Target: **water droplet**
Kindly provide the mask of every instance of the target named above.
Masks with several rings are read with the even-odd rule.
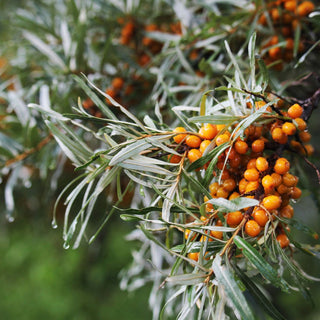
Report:
[[[14,222],[15,218],[14,220],[14,217],[8,214],[6,216],[7,221],[10,223]]]
[[[24,187],[26,188],[30,188],[32,185],[32,183],[28,180],[24,182]]]
[[[51,224],[53,229],[57,229],[58,227],[58,226],[55,219],[53,219]]]
[[[67,250],[68,248],[69,250],[70,246],[68,243],[64,243],[63,246],[63,248]]]

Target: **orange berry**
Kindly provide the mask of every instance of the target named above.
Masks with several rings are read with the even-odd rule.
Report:
[[[296,128],[294,124],[290,122],[285,122],[282,126],[282,131],[287,135],[294,135],[296,131]]]
[[[184,234],[185,240],[186,238],[187,240],[192,232],[192,235],[191,240],[195,240],[195,238],[196,238],[198,234],[194,232],[189,229],[185,229]]]
[[[269,55],[272,60],[277,60],[281,58],[281,48],[279,47],[272,47],[274,48],[270,48],[268,52]]]
[[[286,47],[284,47],[288,50],[292,51],[294,48],[294,40],[291,38],[287,38],[286,41]]]
[[[285,1],[284,6],[285,9],[292,12],[295,12],[296,8],[297,5],[296,0],[288,0],[290,1]]]
[[[295,121],[297,125],[299,130],[302,131],[306,129],[307,127],[307,125],[305,121],[301,118],[297,118],[293,121]]]
[[[256,160],[254,157],[252,160],[251,158],[247,164],[247,169],[257,168],[256,167]]]
[[[253,142],[251,146],[252,151],[256,153],[261,152],[264,150],[265,144],[264,140],[260,139],[258,139],[254,141]]]
[[[290,118],[295,119],[301,117],[301,116],[303,112],[303,108],[298,104],[295,104],[291,106],[288,110],[288,114]]]
[[[188,151],[188,155],[187,155],[189,160],[191,163],[201,158],[202,155],[199,149],[192,149]]]
[[[240,180],[238,187],[241,194],[245,193],[247,184],[248,184],[248,181],[244,178]]]
[[[275,183],[271,175],[267,175],[262,178],[262,184],[265,190],[270,190],[274,188],[275,187]]]
[[[277,8],[273,8],[271,11],[271,16],[273,21],[278,21],[280,18],[280,13],[278,9]]]
[[[229,160],[229,163],[232,168],[238,168],[240,166],[241,162],[241,156],[238,154],[236,154],[234,158]]]
[[[115,77],[112,81],[112,83],[111,84],[114,89],[118,91],[118,90],[122,89],[122,88],[124,84],[124,80],[120,77]]]
[[[282,175],[289,171],[290,167],[290,163],[287,159],[283,158],[278,158],[276,162],[274,167],[274,171],[277,173]]]
[[[227,215],[227,224],[232,227],[239,225],[243,218],[241,211],[235,211],[233,212],[229,212]]]
[[[173,130],[174,133],[182,133],[180,134],[178,134],[173,137],[174,141],[178,144],[179,144],[186,138],[187,134],[182,134],[187,130],[183,127],[178,127]]]
[[[186,138],[185,142],[189,147],[194,148],[198,148],[200,145],[202,141],[201,138],[195,135],[188,135]]]
[[[268,210],[270,211],[271,210],[278,209],[280,206],[282,201],[280,197],[275,195],[272,195],[265,197],[262,201],[263,206]]]
[[[216,125],[208,124],[206,124],[206,125],[200,128],[199,133],[200,137],[203,139],[207,140],[211,140],[216,136],[218,131]]]
[[[306,144],[302,150],[302,153],[307,155],[308,156],[312,155],[314,152],[314,147],[312,145],[308,144]]]
[[[285,247],[289,246],[290,242],[288,238],[285,234],[279,234],[276,238],[277,242],[278,241],[281,248],[285,248]]]
[[[241,195],[237,192],[233,192],[229,197],[229,200],[232,200],[239,197]]]
[[[226,198],[224,199],[228,198],[229,194],[229,192],[222,187],[219,187],[217,191],[216,196],[219,198]]]
[[[283,180],[283,184],[288,187],[292,187],[297,185],[296,184],[298,183],[298,178],[295,176],[289,173],[285,173],[282,178]]]
[[[255,237],[260,233],[261,229],[261,228],[258,223],[254,220],[250,220],[246,222],[245,227],[245,231],[249,236],[254,237]]]
[[[236,183],[234,179],[231,178],[229,179],[224,180],[223,184],[223,188],[228,191],[230,192],[234,190],[236,186]]]
[[[268,221],[269,219],[268,215],[265,210],[261,209],[259,209],[255,211],[252,216],[255,221],[260,225],[258,226],[264,227]]]
[[[262,172],[268,169],[269,165],[267,159],[263,157],[258,157],[256,160],[256,168],[261,172]]]
[[[221,178],[222,180],[226,180],[226,179],[230,178],[230,174],[228,170],[226,169],[225,168],[221,174]]]
[[[223,232],[221,231],[210,231],[210,235],[213,237],[221,240],[223,237]]]
[[[285,218],[291,219],[292,218],[294,214],[294,210],[292,206],[291,205],[287,205],[283,207],[280,211],[280,215]]]
[[[248,150],[248,146],[246,142],[239,140],[240,141],[236,141],[234,146],[236,151],[237,151],[237,153],[241,154],[245,154]]]
[[[225,124],[220,124],[216,125],[218,132],[222,131],[226,126]]]
[[[173,154],[172,155],[168,155],[169,162],[172,163],[180,163],[180,162],[182,158],[183,157]]]
[[[225,133],[224,134],[218,135],[216,139],[216,143],[218,147],[219,146],[229,141],[229,135]]]
[[[283,184],[281,184],[277,187],[277,191],[280,195],[289,193],[289,188]]]
[[[246,186],[245,192],[247,193],[258,189],[259,185],[259,181],[257,179],[256,181],[252,181],[248,182],[248,184]]]
[[[199,147],[201,153],[203,154],[209,145],[210,145],[211,141],[212,140],[203,140],[200,145],[200,149]]]
[[[272,177],[274,182],[274,186],[277,187],[282,183],[282,176],[280,174],[276,173],[272,173],[271,176]]]
[[[199,257],[199,252],[190,252],[192,253],[188,253],[188,258],[195,261],[198,261]]]
[[[291,198],[294,199],[299,199],[301,197],[302,193],[301,189],[297,187],[293,187],[291,193]]]
[[[302,142],[309,142],[311,138],[311,134],[309,132],[303,131],[299,133],[299,137]]]
[[[219,183],[217,182],[213,182],[213,183],[209,185],[209,190],[211,195],[216,195],[217,191],[219,187]]]
[[[251,168],[253,169],[247,169],[244,173],[244,178],[249,181],[255,181],[259,179],[259,171],[258,173],[257,169]]]
[[[281,141],[283,139],[284,133],[282,129],[283,128],[278,127],[273,129],[271,134],[274,141],[275,140],[277,142]]]
[[[311,1],[305,1],[298,5],[296,13],[298,14],[296,15],[303,17],[308,15],[313,11],[314,11],[315,6],[314,5]]]

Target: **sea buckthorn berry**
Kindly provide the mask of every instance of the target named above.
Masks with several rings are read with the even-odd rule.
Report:
[[[216,136],[218,131],[216,125],[208,124],[207,124],[199,129],[199,134],[201,138],[207,140],[211,140]]]
[[[224,199],[228,198],[229,194],[229,192],[222,187],[219,187],[217,191],[216,196],[219,198],[226,198]]]
[[[218,132],[222,131],[226,126],[225,124],[220,124],[216,125]]]
[[[182,134],[187,130],[183,127],[178,127],[173,130],[174,133],[182,133],[180,134],[178,134],[173,137],[173,140],[178,144],[180,143],[186,138],[187,134]]]
[[[241,156],[238,154],[236,154],[234,158],[229,160],[229,165],[233,168],[238,168],[240,166],[241,162]]]
[[[281,195],[289,193],[290,190],[289,189],[286,185],[282,184],[280,184],[277,188],[277,192]]]
[[[120,77],[115,77],[112,81],[111,86],[112,84],[112,86],[115,90],[119,90],[122,89],[122,88],[124,84],[124,80]]]
[[[238,187],[241,194],[244,193],[245,193],[246,187],[248,183],[248,181],[244,178],[240,180]]]
[[[209,145],[210,145],[211,141],[212,140],[203,140],[200,145],[200,149],[199,147],[201,153],[203,154]]]
[[[292,206],[291,205],[287,205],[283,207],[280,211],[280,215],[285,218],[291,219],[292,218],[294,214],[294,210]]]
[[[258,173],[257,169],[251,168],[253,169],[247,169],[244,173],[244,178],[248,181],[255,181],[259,179],[259,171]]]
[[[211,236],[217,239],[220,239],[220,241],[223,237],[223,232],[221,231],[215,231],[211,230],[210,233]],[[217,221],[216,226],[220,226],[223,224],[219,225]]]
[[[195,261],[198,261],[199,257],[199,252],[190,252],[192,253],[188,253],[188,258]]]
[[[296,0],[288,0],[290,1],[285,1],[284,6],[285,9],[292,12],[295,12],[297,5],[297,4]]]
[[[236,183],[234,179],[231,178],[229,179],[224,180],[223,184],[223,188],[228,191],[230,192],[234,190],[236,186]]]
[[[271,210],[278,209],[280,206],[282,201],[280,196],[275,195],[272,195],[265,197],[262,201],[263,206],[268,210],[270,211]]]
[[[294,124],[290,122],[285,122],[282,126],[282,131],[287,135],[294,135],[296,131],[296,128]]]
[[[295,104],[291,106],[288,110],[288,114],[290,118],[295,119],[301,117],[301,116],[303,112],[303,108],[298,104]]]
[[[258,157],[256,160],[256,168],[261,172],[262,172],[268,169],[269,165],[267,159],[263,157]]]
[[[256,160],[254,157],[252,160],[251,158],[247,164],[247,169],[257,168],[256,167]]]
[[[188,155],[187,156],[189,160],[191,163],[201,158],[202,155],[199,149],[192,149],[188,151]]]
[[[291,198],[297,200],[295,199],[299,199],[301,197],[302,193],[301,189],[297,187],[293,187],[291,193]]]
[[[274,171],[277,173],[282,175],[288,172],[290,168],[290,163],[287,159],[283,158],[278,158],[276,162],[274,167]]]
[[[218,147],[219,146],[229,141],[229,135],[225,133],[224,134],[218,135],[216,139],[216,143]]]
[[[296,11],[297,15],[302,17],[306,16],[313,11],[314,11],[315,6],[314,5],[311,1],[304,1],[298,6]]]
[[[183,157],[173,154],[172,155],[168,155],[169,162],[172,163],[180,163],[180,162],[182,158]]]
[[[301,150],[303,154],[306,154],[308,156],[312,155],[314,152],[314,147],[312,145],[308,144],[304,145],[304,148]]]
[[[275,187],[278,187],[282,182],[282,176],[280,174],[276,173],[272,173],[271,176],[273,178]]]
[[[196,238],[198,234],[194,232],[189,229],[185,229],[184,234],[185,239],[188,239],[189,238],[191,233],[192,233],[192,236],[190,240],[195,240],[195,238]]]
[[[271,175],[267,175],[262,178],[262,184],[265,190],[270,190],[274,188],[275,187],[275,183]]]
[[[254,141],[253,142],[251,146],[252,151],[256,153],[261,152],[264,150],[265,144],[264,140],[260,139],[258,139]]]
[[[261,228],[258,223],[254,220],[250,220],[246,222],[245,227],[245,231],[248,235],[252,237],[255,237],[260,234]]]
[[[238,140],[240,141],[236,141],[234,146],[236,151],[240,154],[245,154],[248,150],[248,144],[244,141]]]
[[[296,186],[298,182],[298,178],[295,176],[289,173],[285,173],[282,178],[283,180],[283,184],[287,186],[287,187],[291,187]]]
[[[276,239],[278,242],[281,248],[285,248],[285,247],[289,246],[290,242],[290,241],[286,235],[284,234],[279,234],[276,238]]]
[[[198,148],[200,145],[202,141],[201,138],[195,135],[188,135],[186,138],[185,142],[189,147],[194,148]]]
[[[284,133],[282,129],[283,128],[278,127],[273,129],[271,134],[273,139],[273,140],[277,141],[277,142],[282,140],[284,135]]]
[[[252,181],[248,182],[248,184],[246,186],[245,192],[247,193],[258,189],[259,187],[259,182],[257,179],[256,181]]]
[[[239,225],[243,218],[241,211],[235,211],[233,212],[229,212],[227,215],[227,224],[232,227]]]
[[[255,211],[252,216],[255,221],[260,225],[258,226],[264,227],[268,221],[269,219],[268,214],[263,209],[259,209]]]
[[[232,200],[239,197],[241,195],[237,192],[233,192],[229,197],[229,200]]]
[[[272,47],[274,48],[270,48],[268,52],[269,55],[272,60],[277,60],[281,58],[281,48],[279,47]]]
[[[209,185],[209,190],[211,195],[216,195],[217,191],[219,187],[219,183],[217,182],[213,182],[213,183]]]
[[[226,169],[224,169],[221,174],[221,178],[222,180],[226,180],[226,179],[230,178],[230,174],[228,170]]]
[[[299,137],[302,142],[309,142],[311,138],[311,134],[308,132],[304,131],[299,133]]]
[[[307,127],[307,125],[305,121],[301,118],[297,118],[293,121],[295,121],[299,130],[302,131],[306,129]]]

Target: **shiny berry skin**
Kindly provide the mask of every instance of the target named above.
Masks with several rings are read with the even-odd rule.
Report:
[[[254,157],[252,160],[251,158],[247,164],[247,169],[257,168],[256,167],[256,160]]]
[[[281,199],[279,196],[274,195],[270,195],[270,196],[265,197],[262,201],[263,206],[268,210],[270,211],[271,210],[278,209],[281,205],[282,200]]]
[[[216,195],[217,191],[219,187],[219,183],[217,182],[212,182],[214,183],[210,184],[209,189],[211,195]]]
[[[258,223],[254,220],[250,220],[246,222],[245,227],[245,231],[249,236],[254,237],[258,236],[261,231],[261,228]]]
[[[298,182],[298,178],[295,176],[287,172],[287,173],[284,174],[282,178],[283,182],[284,185],[288,187],[292,187],[296,186]]]
[[[232,227],[239,225],[243,218],[241,211],[235,211],[233,212],[229,212],[227,215],[227,224]]]
[[[202,139],[207,140],[211,140],[216,136],[218,131],[216,125],[208,124],[207,124],[199,129],[199,134]]]
[[[290,242],[290,241],[286,235],[284,234],[279,234],[276,238],[276,239],[278,242],[281,248],[285,248],[285,247],[289,246]]]
[[[188,253],[188,258],[195,261],[198,261],[199,257],[199,252],[190,252],[192,253]]]
[[[315,7],[313,3],[314,2],[308,1],[304,1],[298,6],[296,12],[298,16],[303,17],[307,16],[308,15],[313,11],[314,11]]]
[[[241,194],[245,193],[248,182],[244,177],[243,179],[241,179],[238,185],[239,190]]]
[[[217,191],[216,196],[219,198],[226,198],[224,199],[228,198],[229,194],[229,192],[222,187],[219,187]]]
[[[237,192],[233,192],[229,197],[229,200],[232,200],[239,197],[241,195]]]
[[[216,142],[217,146],[219,146],[229,141],[229,135],[224,133],[225,134],[222,134],[218,136],[217,135]]]
[[[195,135],[188,135],[186,138],[185,142],[189,147],[194,148],[198,148],[200,145],[202,141],[201,138]]]
[[[276,173],[272,173],[271,176],[273,178],[275,187],[278,187],[282,182],[282,176],[280,174]]]
[[[251,168],[253,169],[247,169],[244,173],[244,178],[248,181],[255,181],[259,179],[259,171],[258,173],[257,169]]]
[[[220,239],[220,241],[223,237],[223,232],[221,231],[212,231],[211,229],[210,234],[211,236],[217,239]]]
[[[189,160],[191,163],[201,158],[202,155],[199,149],[192,149],[188,151],[188,155],[187,156]]]
[[[262,184],[265,190],[269,190],[274,188],[275,187],[275,183],[271,175],[267,175],[262,178]]]
[[[291,193],[291,198],[297,200],[295,199],[299,199],[301,197],[302,193],[301,189],[297,187],[293,187]]]
[[[311,134],[309,132],[303,131],[299,133],[299,137],[302,142],[309,142],[311,138]]]
[[[294,135],[296,131],[296,128],[294,124],[290,122],[285,122],[282,126],[282,131],[287,135]]]
[[[178,144],[179,144],[186,138],[187,134],[183,134],[185,131],[186,133],[186,129],[182,127],[178,127],[173,130],[174,133],[182,133],[180,134],[178,134],[173,137],[173,140]]]
[[[291,205],[287,205],[283,207],[280,211],[280,215],[285,218],[290,219],[292,218],[294,214],[294,210],[292,206]]]
[[[248,184],[246,186],[245,192],[247,193],[258,189],[259,185],[259,181],[257,179],[256,181],[252,181],[248,182]]]
[[[244,141],[243,141],[240,140],[235,142],[234,147],[237,152],[237,153],[241,154],[245,154],[248,150],[248,144]]]
[[[275,140],[277,142],[282,141],[284,134],[283,130],[281,129],[283,128],[278,127],[273,129],[271,134],[274,141]]]
[[[298,104],[295,104],[291,106],[288,110],[288,116],[293,119],[295,119],[301,117],[301,116],[303,112],[303,108]]]
[[[200,145],[200,149],[199,147],[201,153],[203,154],[209,145],[210,145],[211,141],[212,140],[203,140]]]
[[[262,172],[268,169],[269,165],[267,159],[263,157],[258,157],[256,160],[256,168],[261,172]]]
[[[278,158],[275,164],[274,169],[275,172],[282,175],[288,172],[290,168],[290,163],[287,159],[283,158]]]
[[[180,162],[182,158],[183,157],[173,154],[171,155],[169,155],[168,158],[170,163],[180,163]]]
[[[230,192],[234,190],[236,186],[236,183],[234,179],[230,178],[225,180],[224,180],[223,184],[223,188],[228,191]]]
[[[307,127],[307,125],[305,121],[301,118],[297,118],[293,121],[295,121],[298,127],[298,128],[300,131],[304,131]]]
[[[253,219],[260,225],[258,226],[264,227],[268,221],[269,219],[268,214],[262,209],[257,209],[252,215]]]
[[[261,152],[264,150],[265,144],[264,140],[260,139],[258,139],[254,141],[253,142],[251,146],[252,151],[256,153]]]

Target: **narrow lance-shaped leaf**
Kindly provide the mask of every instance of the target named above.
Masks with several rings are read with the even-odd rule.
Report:
[[[231,212],[240,210],[247,207],[250,207],[259,205],[259,201],[255,199],[245,198],[239,197],[231,200],[229,200],[222,198],[217,198],[211,199],[206,203],[210,203],[228,212]]]

